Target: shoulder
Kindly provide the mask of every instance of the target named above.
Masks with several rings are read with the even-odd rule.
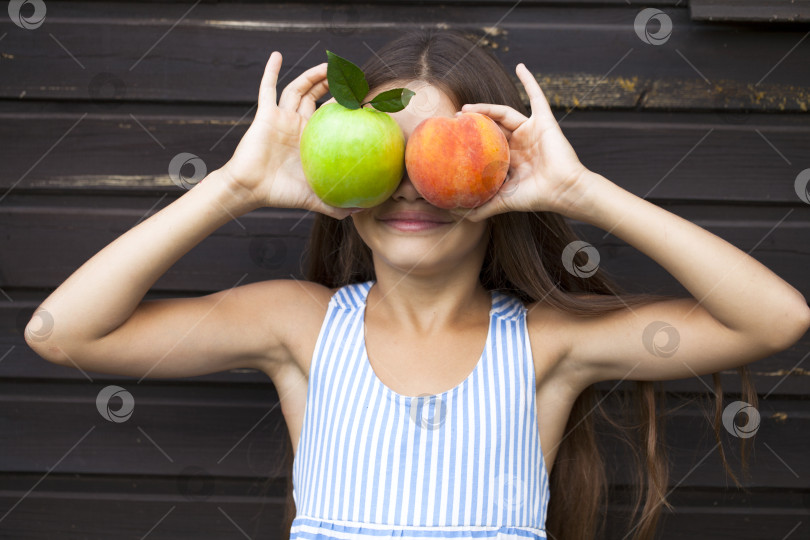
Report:
[[[338,289],[332,289],[311,281],[295,279],[278,279],[265,281],[256,284],[254,301],[264,307],[261,325],[272,339],[277,341],[284,353],[282,358],[267,359],[260,368],[273,379],[277,372],[292,369],[301,373],[309,373],[309,358],[304,354],[311,340],[313,347],[328,308],[330,300]]]
[[[574,396],[579,395],[591,382],[591,375],[583,370],[582,366],[578,366],[567,360],[569,352],[584,319],[580,316],[555,307],[542,300],[526,304],[526,326],[532,346],[536,382],[538,391],[544,386],[560,389],[568,389]],[[595,294],[575,293],[576,297],[585,300],[600,296]]]

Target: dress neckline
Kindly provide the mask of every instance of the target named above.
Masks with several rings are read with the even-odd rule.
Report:
[[[371,365],[367,349],[366,338],[365,314],[368,294],[375,281],[370,279],[362,288],[360,308],[361,339],[362,361],[371,374],[374,383],[381,387],[383,391],[392,397],[400,401],[409,402],[413,400],[434,400],[439,399],[443,400],[448,396],[456,392],[460,395],[483,368],[484,361],[489,355],[488,353],[491,347],[493,319],[495,311],[496,295],[498,294],[496,290],[490,290],[491,305],[489,313],[489,320],[486,340],[482,351],[475,366],[467,376],[459,383],[453,387],[438,394],[431,394],[416,396],[410,396],[398,393],[389,387],[379,378]]]

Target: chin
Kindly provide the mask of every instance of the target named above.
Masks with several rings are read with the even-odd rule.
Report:
[[[381,263],[389,267],[394,268],[402,272],[415,277],[421,276],[434,275],[447,272],[448,260],[438,260],[439,254],[431,252],[427,256],[425,250],[414,250],[406,252],[398,252],[389,257],[390,253],[381,253],[375,254],[376,259],[375,266],[377,266]]]

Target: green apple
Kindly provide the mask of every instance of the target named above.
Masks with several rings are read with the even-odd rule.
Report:
[[[340,208],[357,207],[368,208],[384,202],[396,189],[404,173],[404,136],[398,124],[388,114],[369,107],[350,109],[338,103],[328,103],[323,105],[312,115],[304,129],[300,142],[300,156],[304,174],[314,193],[327,204]]]

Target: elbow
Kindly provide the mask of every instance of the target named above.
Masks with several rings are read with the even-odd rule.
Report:
[[[52,363],[60,365],[66,365],[68,356],[63,349],[52,340],[52,325],[48,325],[48,319],[35,314],[25,327],[24,334],[24,339],[29,348],[42,358]]]
[[[802,297],[802,302],[799,303],[796,308],[785,310],[784,315],[779,321],[772,321],[777,324],[769,325],[769,329],[767,337],[768,342],[774,352],[779,352],[792,346],[804,336],[810,329],[810,309]]]

